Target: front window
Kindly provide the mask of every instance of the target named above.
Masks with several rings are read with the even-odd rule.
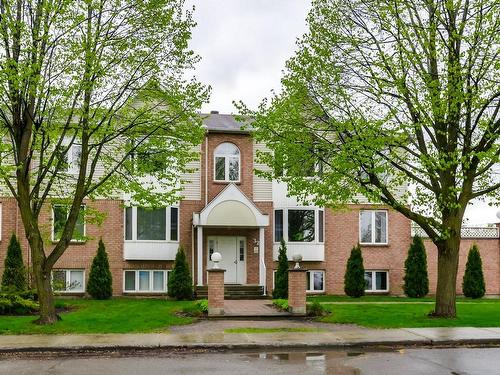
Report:
[[[167,207],[156,209],[149,209],[138,207],[127,207],[125,210],[125,241],[173,241],[177,243],[179,235],[179,207]]]
[[[324,242],[324,212],[322,209],[308,208],[289,208],[287,209],[276,209],[274,212],[274,242],[277,243],[284,239],[289,242],[313,242],[320,243]]]
[[[324,290],[324,271],[321,271],[311,270],[306,272],[307,282],[307,292],[323,292]]]
[[[170,271],[160,270],[126,270],[124,273],[124,292],[151,293],[163,293],[167,291],[168,273]]]
[[[365,292],[388,292],[388,271],[365,271]]]
[[[58,292],[81,293],[85,292],[84,274],[84,270],[68,270],[56,269],[52,271],[52,284],[53,290]]]
[[[359,224],[360,222],[360,243],[365,244],[387,244],[387,211],[383,210],[361,210]]]
[[[293,242],[310,242],[314,241],[315,235],[315,214],[314,210],[304,210],[288,209],[288,241]]]
[[[236,182],[240,180],[240,151],[234,144],[226,142],[221,144],[215,149],[214,156],[214,176],[216,181],[232,182]]]
[[[69,213],[69,207],[65,205],[53,205],[53,241],[59,241],[67,221]],[[84,216],[85,206],[81,205],[79,215],[76,222],[72,237],[72,241],[83,241],[85,236],[85,223]]]

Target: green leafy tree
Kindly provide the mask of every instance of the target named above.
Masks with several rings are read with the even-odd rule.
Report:
[[[40,303],[40,325],[57,322],[51,283],[51,269],[66,250],[74,236],[83,199],[114,198],[122,191],[140,206],[159,207],[177,201],[179,176],[186,168],[187,163],[197,157],[192,148],[201,143],[204,133],[197,111],[208,96],[209,90],[188,75],[198,58],[187,46],[194,23],[191,11],[184,10],[184,0],[62,1],[5,0],[0,7],[0,132],[2,161],[0,165],[0,180],[17,202],[31,251],[32,268]],[[58,224],[57,243],[48,249],[46,239],[51,237],[49,226],[40,222],[41,213],[54,203],[65,206],[66,214]],[[86,222],[102,222],[103,215],[87,203],[84,218]]]
[[[298,43],[298,51],[287,63],[280,93],[262,103],[256,112],[240,107],[241,114],[253,116],[256,141],[266,143],[270,152],[260,152],[260,160],[273,168],[261,174],[287,183],[291,194],[303,199],[312,199],[316,205],[334,207],[357,201],[357,197],[365,196],[372,202],[386,204],[419,225],[438,249],[438,272],[434,316],[456,317],[456,287],[461,226],[467,205],[472,199],[489,196],[498,201],[500,182],[493,166],[499,161],[500,147],[500,74],[499,53],[500,1],[396,0],[314,0],[308,18],[309,30]],[[304,170],[314,172],[305,177]]]
[[[476,299],[484,296],[485,292],[485,284],[482,267],[482,262],[479,250],[476,244],[474,244],[469,251],[465,272],[464,274],[462,287],[463,289],[463,294],[467,297]]]
[[[108,258],[103,241],[100,238],[97,253],[93,260],[89,275],[89,279],[87,285],[87,291],[93,298],[102,300],[111,298],[112,294],[112,275],[110,270]]]
[[[275,287],[273,291],[273,299],[284,299],[288,298],[288,275],[289,267],[287,255],[287,250],[286,245],[283,238],[280,243],[278,259],[278,267],[276,271],[275,278]]]
[[[193,291],[192,280],[189,269],[189,265],[186,258],[185,252],[182,246],[178,250],[175,260],[173,268],[169,275],[168,286],[168,295],[179,300],[184,300],[191,299],[193,295]]]
[[[347,295],[353,297],[358,298],[364,295],[366,286],[365,283],[365,273],[363,263],[362,252],[359,244],[352,249],[346,267],[346,271],[344,277],[344,290]]]
[[[429,286],[427,266],[427,257],[425,247],[422,239],[418,236],[414,236],[412,244],[411,244],[408,252],[408,256],[405,262],[404,291],[408,297],[417,298],[421,298],[428,294],[429,290]]]
[[[25,290],[27,286],[26,279],[26,271],[22,255],[22,251],[16,235],[12,234],[8,247],[6,257],[4,263],[4,272],[2,278],[2,289],[13,289],[19,291]]]

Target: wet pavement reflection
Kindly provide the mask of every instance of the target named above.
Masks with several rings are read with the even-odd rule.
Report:
[[[51,356],[43,355],[29,357],[24,354],[8,357],[0,357],[0,374],[48,374],[52,375],[85,374],[127,375],[132,374],[229,374],[234,375],[253,374],[284,374],[288,375],[323,374],[349,375],[354,374],[407,375],[416,374],[435,375],[446,374],[476,374],[481,375],[500,374],[500,348],[424,348],[378,349],[352,349],[341,350],[309,351],[286,351],[274,350],[268,351],[216,352],[198,351],[170,352],[159,350],[154,353],[150,351],[138,352],[111,352],[97,356],[93,354],[67,355],[55,354]]]

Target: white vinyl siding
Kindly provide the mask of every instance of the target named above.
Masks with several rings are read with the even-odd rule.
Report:
[[[184,200],[201,200],[201,165],[199,157],[198,159],[191,161],[187,165],[188,172],[184,173],[180,176],[182,187],[182,195]],[[201,158],[201,149],[199,145],[192,151],[199,153]]]
[[[272,201],[273,199],[272,194],[273,182],[263,177],[259,176],[254,173],[253,180],[253,198],[255,202],[264,201]],[[267,165],[257,162],[257,152],[261,151],[264,152],[268,151],[267,147],[263,144],[254,142],[254,170],[269,171],[270,169]]]

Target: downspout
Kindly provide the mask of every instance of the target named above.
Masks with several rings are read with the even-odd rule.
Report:
[[[195,261],[194,239],[194,231],[195,227],[192,223],[191,240],[191,246],[192,250],[191,255],[191,264],[192,272],[191,270],[193,285],[195,285],[195,277],[194,275],[195,267],[194,263]]]

